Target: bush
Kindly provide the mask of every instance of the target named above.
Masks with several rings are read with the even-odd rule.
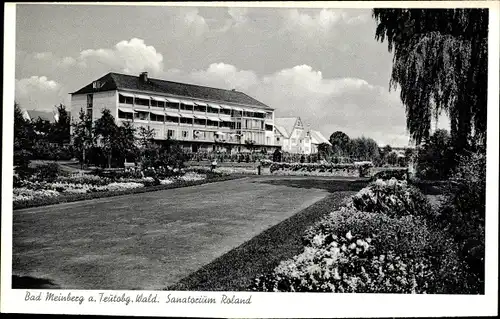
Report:
[[[36,177],[44,181],[54,181],[62,172],[60,165],[56,163],[53,162],[41,165],[36,168]]]
[[[417,188],[410,185],[405,181],[397,181],[395,178],[388,181],[378,180],[372,183],[352,197],[352,201],[351,205],[356,209],[360,211],[379,213],[385,214],[391,217],[399,217],[409,215],[421,216],[434,221],[435,214],[428,200]]]
[[[469,278],[468,279],[468,284],[471,291],[476,293],[484,291],[484,274],[485,220],[486,188],[486,156],[482,153],[472,153],[459,159],[458,165],[451,178],[452,183],[446,192],[447,196],[440,212],[439,219],[440,225],[450,233],[460,246],[461,250],[461,257],[467,265]]]
[[[307,231],[305,238],[306,246],[303,253],[281,263],[272,273],[258,277],[252,287],[253,290],[268,291],[310,291],[402,293],[449,293],[460,288],[461,278],[460,265],[456,257],[456,249],[451,241],[445,239],[445,235],[428,228],[425,221],[419,217],[411,216],[400,218],[392,218],[383,214],[361,212],[351,209],[343,209],[330,214]]]
[[[408,178],[408,170],[406,169],[387,169],[389,170],[385,170],[378,172],[372,176],[371,180],[374,181],[379,180],[377,179],[388,180],[394,178],[398,180],[407,180]]]

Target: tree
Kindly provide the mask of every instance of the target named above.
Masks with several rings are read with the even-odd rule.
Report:
[[[339,131],[335,131],[337,132],[332,133],[329,139],[329,140],[332,145],[332,151],[334,155],[339,156],[346,156],[350,152],[349,148],[350,144],[350,139],[348,135],[343,132]]]
[[[435,131],[433,135],[428,137],[418,153],[417,168],[417,174],[421,177],[428,179],[444,179],[448,177],[452,169],[452,159],[453,161],[451,138],[447,130],[440,129]]]
[[[486,145],[487,77],[488,63],[487,59],[488,33],[488,9],[373,9],[373,16],[378,23],[375,38],[381,42],[387,40],[389,52],[394,52],[392,73],[390,83],[391,88],[401,87],[401,99],[406,108],[407,130],[418,145],[430,135],[432,117],[436,118],[443,111],[447,113],[451,120],[451,140],[457,154],[463,153],[475,143]]]
[[[135,134],[136,129],[133,126],[131,122],[126,121],[122,123],[122,125],[117,128],[117,135],[115,140],[113,144],[113,148],[115,149],[117,154],[122,158],[127,160],[132,158],[134,161],[138,152],[137,148],[135,144],[136,141]]]
[[[65,105],[61,104],[56,107],[58,114],[56,122],[51,126],[53,126],[52,131],[52,136],[51,140],[60,145],[61,147],[64,143],[68,143],[70,140],[70,117],[66,109]]]
[[[77,153],[79,159],[82,166],[87,162],[87,153],[89,149],[95,146],[96,142],[96,138],[94,132],[92,119],[88,113],[87,115],[82,108],[79,113],[79,120],[73,124],[74,129],[73,140],[73,144]]]
[[[29,164],[33,154],[33,147],[35,139],[35,134],[34,129],[32,123],[24,118],[23,113],[18,103],[14,101],[14,165],[17,166],[16,171],[21,174],[28,171]]]
[[[332,147],[327,143],[322,143],[318,145],[318,154],[320,159],[322,158],[324,159],[329,158],[329,157],[332,152]]]
[[[96,120],[94,130],[96,135],[99,139],[99,144],[101,144],[104,152],[106,156],[108,164],[108,168],[111,168],[112,153],[114,146],[115,141],[117,140],[118,130],[115,120],[109,109],[104,109],[100,118]]]
[[[245,144],[247,148],[252,152],[250,153],[253,153],[255,148],[255,141],[253,140],[247,139],[246,141],[245,139]]]
[[[367,160],[375,162],[380,157],[378,145],[374,139],[363,137],[358,137],[360,138],[355,138],[351,140],[349,148],[351,149],[350,156],[357,160]]]

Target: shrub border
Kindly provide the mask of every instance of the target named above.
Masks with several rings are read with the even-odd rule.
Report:
[[[93,199],[105,198],[110,197],[135,194],[158,191],[179,188],[183,187],[194,186],[211,183],[232,180],[244,178],[246,176],[223,176],[197,181],[178,181],[171,184],[151,186],[115,191],[96,192],[81,194],[72,194],[49,198],[35,199],[13,203],[13,210],[18,210],[28,208],[39,207],[63,203],[67,203]]]

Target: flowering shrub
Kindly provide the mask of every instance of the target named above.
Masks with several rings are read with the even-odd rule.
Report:
[[[174,180],[170,179],[162,179],[161,181],[160,179],[160,184],[162,185],[166,185],[174,183]]]
[[[251,289],[263,291],[306,291],[403,293],[442,293],[449,292],[460,284],[460,271],[455,249],[452,242],[445,240],[443,234],[435,233],[428,228],[424,220],[413,216],[408,216],[401,218],[392,218],[383,214],[361,212],[350,209],[343,209],[330,214],[309,230],[306,235],[304,252],[290,259],[282,262],[271,273],[257,277]]]
[[[87,184],[91,185],[100,186],[106,185],[112,182],[111,178],[96,176],[98,175],[84,174],[75,174],[77,175],[69,176],[61,176],[57,177],[56,181],[59,182],[65,183],[82,184]]]
[[[13,202],[15,202],[31,200],[35,198],[43,198],[54,197],[59,196],[60,193],[56,191],[52,190],[36,190],[30,189],[23,187],[19,188],[14,188],[13,191]]]
[[[107,185],[107,189],[110,191],[117,191],[127,189],[131,189],[135,188],[144,187],[144,184],[140,183],[132,182],[115,182]]]
[[[197,181],[206,179],[206,175],[193,172],[187,172],[185,175],[178,177],[178,180],[185,181]]]
[[[382,213],[386,214],[392,217],[410,215],[425,216],[432,219],[435,218],[433,210],[425,196],[416,188],[410,185],[405,181],[399,181],[393,178],[388,181],[384,181],[380,179],[372,183],[352,197],[352,201],[351,205],[355,208],[360,211]]]

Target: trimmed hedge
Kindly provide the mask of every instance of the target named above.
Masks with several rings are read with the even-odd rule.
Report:
[[[277,171],[289,171],[296,172],[304,174],[310,173],[315,174],[323,174],[334,173],[342,171],[343,175],[363,177],[369,175],[370,169],[373,165],[369,163],[357,164],[353,164],[317,163],[289,163],[281,162],[261,161],[261,166],[266,168],[269,167],[271,174]]]
[[[223,176],[197,181],[178,181],[172,184],[160,185],[123,190],[119,191],[96,192],[80,194],[71,194],[58,196],[53,198],[35,199],[24,201],[20,201],[14,204],[13,205],[13,210],[58,204],[101,198],[150,192],[184,187],[193,186],[222,181],[233,180],[242,177],[228,176]]]

